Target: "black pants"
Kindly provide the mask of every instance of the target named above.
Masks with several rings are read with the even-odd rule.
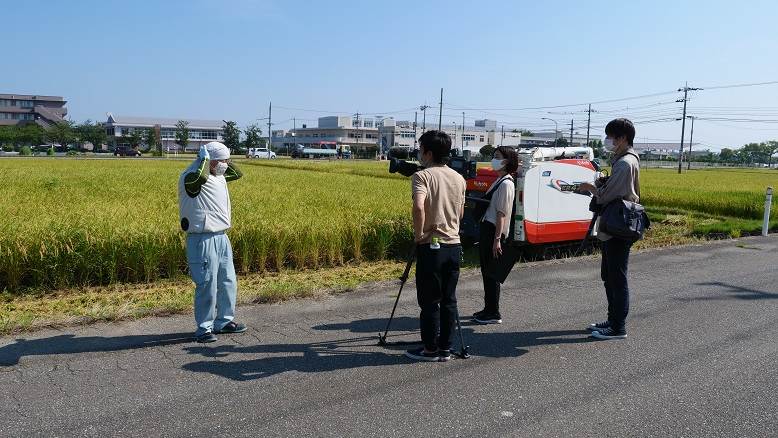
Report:
[[[447,245],[437,249],[430,249],[429,244],[417,245],[416,282],[418,303],[421,309],[420,316],[420,326],[422,342],[427,350],[450,350],[458,316],[456,293],[456,288],[459,276],[462,251],[461,245]]]
[[[628,263],[630,250],[633,243],[617,238],[612,238],[602,243],[602,253],[601,276],[605,286],[608,305],[608,319],[613,329],[617,331],[625,331],[625,322],[629,310]]]
[[[494,267],[497,261],[494,257],[492,250],[496,228],[491,222],[485,221],[480,223],[479,250],[479,255],[480,265],[484,288],[484,309],[487,313],[494,314],[499,314],[500,284],[497,280],[493,278]]]

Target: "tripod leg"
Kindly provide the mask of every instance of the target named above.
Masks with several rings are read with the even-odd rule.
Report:
[[[469,347],[465,345],[465,344],[462,332],[462,328],[461,326],[458,311],[457,313],[456,322],[461,344],[461,351],[456,355],[462,359],[466,359],[470,357],[468,350]]]
[[[389,319],[386,326],[384,334],[382,336],[379,332],[379,345],[386,345],[386,338],[398,304],[404,286],[407,281],[411,267],[415,258],[415,247],[409,256],[404,272],[400,279],[401,283],[399,291],[397,296]]]

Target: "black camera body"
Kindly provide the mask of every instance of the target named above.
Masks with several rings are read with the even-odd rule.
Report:
[[[456,156],[448,158],[445,164],[464,177],[464,179],[472,179],[476,177],[477,171],[477,162],[474,160],[468,160],[462,157]],[[418,171],[423,170],[424,167],[416,163],[395,158],[390,158],[389,169],[389,173],[399,173],[404,176],[409,177]]]

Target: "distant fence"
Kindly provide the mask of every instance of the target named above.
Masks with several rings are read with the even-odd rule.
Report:
[[[733,168],[756,169],[766,169],[767,165],[751,165],[745,164],[723,163],[695,162],[691,162],[691,169],[718,168]],[[641,168],[678,168],[678,162],[646,160],[641,160],[640,163]],[[771,169],[778,169],[778,163],[773,163]],[[685,170],[688,166],[687,162],[683,162],[682,166]]]

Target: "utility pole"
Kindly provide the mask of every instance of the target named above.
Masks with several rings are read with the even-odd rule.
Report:
[[[687,158],[687,171],[690,170],[690,165],[692,156],[693,132],[694,122],[695,116],[688,116],[691,120],[691,128],[690,139],[689,150],[689,154]]]
[[[501,125],[501,133],[500,146],[503,146],[503,141],[505,137],[504,129],[504,125]]]
[[[420,106],[419,108],[423,113],[423,133],[426,132],[426,109],[430,108],[429,107],[427,104]]]
[[[356,140],[357,146],[359,146],[360,140],[359,121],[359,116],[360,116],[359,112],[357,112],[355,113],[356,121],[356,132],[355,137],[356,135]]]
[[[587,112],[588,112],[587,128],[586,147],[590,146],[589,145],[590,139],[590,130],[591,114],[593,111],[591,108],[591,104],[589,104]]]
[[[413,124],[414,130],[414,151],[417,147],[417,116],[418,114],[415,110],[414,115],[414,126]]]
[[[465,142],[464,138],[465,128],[465,113],[463,110],[462,115],[462,132],[463,130],[462,137],[462,151],[464,150]]]
[[[272,149],[271,129],[272,123],[272,101],[270,101],[269,106],[269,114],[267,126],[268,126],[268,151],[271,151]]]
[[[575,120],[571,119],[570,125],[570,138],[569,147],[572,147],[573,145],[573,127],[574,121]]]
[[[679,161],[678,168],[679,175],[682,171],[684,140],[685,128],[686,112],[688,96],[688,91],[693,91],[702,90],[702,88],[694,88],[688,87],[688,82],[686,82],[684,87],[678,89],[679,92],[683,91],[684,95],[683,99],[676,100],[676,102],[683,102],[682,127],[682,132],[678,159]]]
[[[443,93],[443,89],[442,87],[440,93],[439,112],[439,119],[438,130],[442,130],[442,119]]]

